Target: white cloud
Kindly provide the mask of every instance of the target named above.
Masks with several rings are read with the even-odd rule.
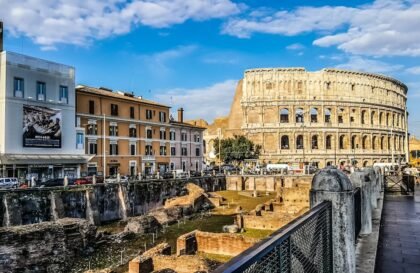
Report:
[[[314,45],[325,47],[336,46],[343,51],[354,54],[376,56],[420,56],[420,27],[420,4],[420,0],[377,0],[371,4],[355,7],[334,6],[312,7],[300,7],[291,11],[281,10],[261,17],[249,16],[245,18],[237,18],[231,19],[226,23],[222,32],[242,38],[248,38],[254,33],[263,33],[285,35],[291,36],[309,32],[318,32],[322,36],[314,41]]]
[[[222,18],[239,12],[242,7],[229,0],[135,0],[126,2],[121,0],[14,0],[0,0],[0,17],[5,23],[5,28],[14,35],[25,35],[46,49],[50,49],[59,44],[72,44],[82,46],[89,44],[94,40],[127,33],[135,26],[142,25],[157,28],[164,28],[190,20],[201,21],[216,18]]]
[[[401,65],[397,65],[391,64],[377,60],[363,58],[359,56],[351,56],[346,63],[344,63],[336,65],[336,68],[346,69],[358,71],[362,71],[376,73],[382,73],[387,74],[401,70],[404,67]]]
[[[302,50],[306,47],[305,46],[299,43],[293,43],[295,44],[288,45],[286,48],[286,49],[291,50]]]
[[[179,107],[183,107],[185,111],[185,120],[202,118],[208,121],[212,121],[214,118],[228,115],[238,81],[236,80],[228,80],[206,87],[189,89],[179,88],[163,91],[154,97],[158,101],[173,106],[172,111],[174,114]]]
[[[420,75],[420,66],[414,66],[416,67],[411,67],[406,69],[406,73],[407,72],[411,74],[418,75]]]

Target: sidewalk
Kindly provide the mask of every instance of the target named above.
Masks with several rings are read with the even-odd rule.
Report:
[[[385,195],[378,247],[375,271],[377,273],[420,273],[420,202],[415,202],[414,196]],[[417,194],[420,194],[420,189],[416,188]]]

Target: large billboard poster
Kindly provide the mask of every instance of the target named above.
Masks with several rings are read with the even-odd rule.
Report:
[[[38,106],[23,105],[23,146],[26,147],[49,148],[61,148],[62,120],[61,110]]]

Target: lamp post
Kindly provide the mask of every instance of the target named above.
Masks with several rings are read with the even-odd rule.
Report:
[[[106,150],[105,152],[106,146],[106,138],[105,134],[106,130],[105,131],[106,117],[104,113],[103,116],[103,177],[105,182],[106,172]]]
[[[390,131],[391,137],[391,142],[393,142],[389,144],[391,144],[391,149],[392,163],[394,163],[394,147],[395,141],[393,139],[393,131],[392,127]]]
[[[218,155],[219,159],[219,174],[221,171],[221,128],[218,128],[218,153],[219,157]]]

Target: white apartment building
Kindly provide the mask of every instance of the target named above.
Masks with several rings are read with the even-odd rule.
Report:
[[[81,165],[86,164],[91,157],[85,155],[84,142],[84,128],[76,128],[75,121],[75,69],[69,66],[10,52],[0,51],[0,176],[7,177],[18,177],[21,181],[30,179],[34,177],[39,181],[66,176],[71,177],[79,177]]]

